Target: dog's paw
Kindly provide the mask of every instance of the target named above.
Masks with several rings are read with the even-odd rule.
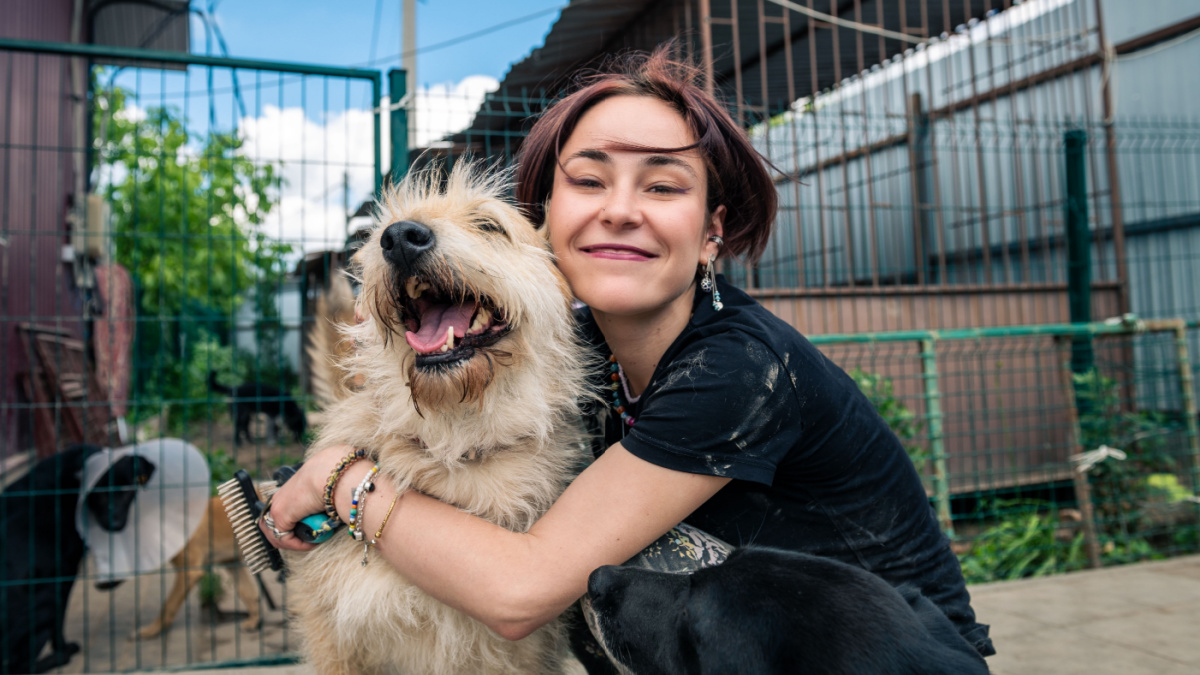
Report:
[[[240,625],[243,632],[257,632],[261,627],[262,622],[260,618],[249,618],[240,623]]]

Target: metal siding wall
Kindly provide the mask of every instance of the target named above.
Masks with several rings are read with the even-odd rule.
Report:
[[[69,58],[4,52],[0,54],[0,97],[7,101],[0,108],[0,234],[9,242],[0,248],[0,318],[0,379],[0,459],[27,448],[19,447],[18,431],[23,425],[12,405],[19,400],[16,376],[27,369],[26,358],[17,333],[18,322],[49,323],[79,336],[82,332],[68,268],[60,262],[67,205],[73,189],[72,153],[60,149],[73,147],[73,133],[69,101],[70,78]],[[4,19],[0,23],[0,37],[70,42],[72,0],[5,0]]]

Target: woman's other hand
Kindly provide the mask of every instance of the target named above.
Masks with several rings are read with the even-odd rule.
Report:
[[[325,508],[323,492],[328,477],[340,461],[354,449],[349,446],[340,445],[326,448],[306,459],[300,468],[272,497],[269,512],[274,521],[275,528],[282,532],[290,532],[299,521],[313,514],[324,514]],[[269,542],[279,549],[306,550],[314,548],[315,544],[303,542],[292,534],[277,538],[265,522],[260,521],[259,525]]]

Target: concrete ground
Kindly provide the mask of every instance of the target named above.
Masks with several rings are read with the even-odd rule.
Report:
[[[1200,673],[1200,555],[1037,579],[971,586],[972,602],[981,621],[992,625],[991,634],[999,653],[988,659],[993,675],[1179,675]],[[309,666],[288,666],[227,669],[220,671],[250,675],[315,675]],[[206,675],[210,671],[189,671],[183,675]]]
[[[1200,555],[1037,579],[972,586],[972,603],[981,621],[992,625],[991,632],[998,654],[988,660],[994,675],[1179,675],[1200,673]]]

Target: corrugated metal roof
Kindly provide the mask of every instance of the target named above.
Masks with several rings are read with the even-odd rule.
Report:
[[[597,62],[606,55],[626,49],[649,49],[678,35],[698,47],[699,17],[693,0],[572,0],[552,27],[543,45],[512,66],[502,81],[499,92],[481,106],[470,128],[452,139],[457,143],[514,145],[529,116],[540,112],[543,96],[552,98],[579,67]],[[764,15],[773,18],[762,27],[765,38],[760,46],[758,2],[737,1],[738,53],[734,53],[733,27],[713,22],[714,82],[730,105],[739,99],[748,110],[762,109],[765,99],[769,111],[779,111],[794,101],[825,89],[858,72],[860,63],[868,69],[913,45],[819,22],[814,24],[815,45],[810,45],[809,17],[792,11],[788,16],[793,74],[790,91],[783,24],[778,20],[786,10],[773,2],[764,3]],[[983,15],[991,4],[986,0],[946,3],[935,0],[911,0],[905,3],[882,0],[822,0],[812,3],[815,10],[917,36],[935,35]],[[731,0],[710,0],[714,19],[731,19]],[[740,98],[735,64],[740,64]],[[766,63],[766,97],[761,69]],[[834,35],[839,41],[835,59]]]

